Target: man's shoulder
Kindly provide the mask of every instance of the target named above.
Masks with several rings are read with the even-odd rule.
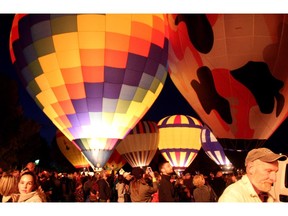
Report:
[[[244,176],[236,182],[231,184],[225,188],[225,189],[222,194],[219,198],[218,202],[243,202],[253,194],[253,190],[252,192],[250,188],[252,186],[248,185],[251,184],[246,176]]]
[[[246,188],[248,183],[249,183],[249,179],[245,176],[242,177],[242,178],[226,187],[225,190],[235,190],[237,188],[242,188],[242,187]]]

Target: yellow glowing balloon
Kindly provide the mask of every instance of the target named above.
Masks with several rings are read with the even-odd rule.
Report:
[[[201,147],[201,143],[200,136],[203,126],[201,122],[195,118],[190,116],[184,115],[175,115],[171,116],[168,116],[162,119],[158,122],[159,134],[159,142],[158,147],[161,153],[166,160],[170,162],[176,172],[183,172],[193,161],[197,155]]]
[[[93,165],[103,167],[111,155],[119,140],[123,139],[144,115],[155,101],[162,89],[167,75],[167,61],[168,49],[167,28],[164,15],[151,14],[30,14],[28,15],[16,15],[13,22],[10,40],[10,47],[11,59],[31,96],[42,110],[57,127],[69,140],[73,140]]]

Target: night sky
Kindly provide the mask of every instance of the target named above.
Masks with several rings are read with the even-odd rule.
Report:
[[[12,66],[8,49],[9,41],[9,33],[13,17],[13,14],[0,14],[0,73],[6,75],[19,82],[19,93],[21,104],[23,105],[24,113],[27,117],[31,118],[37,122],[42,126],[41,135],[46,139],[48,143],[51,143],[55,136],[56,128],[38,107],[34,101],[28,94],[19,81],[15,71]],[[143,118],[143,120],[149,120],[157,122],[164,117],[171,115],[180,114],[189,115],[201,120],[201,119],[195,112],[174,85],[169,76],[168,76],[163,89],[158,98]],[[287,118],[267,141],[264,146],[265,146],[278,153],[288,153],[288,121]]]

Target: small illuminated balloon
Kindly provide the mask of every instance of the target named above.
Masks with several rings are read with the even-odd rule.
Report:
[[[119,140],[123,139],[145,114],[155,101],[162,89],[167,76],[168,39],[167,34],[167,24],[163,14],[24,14],[17,14],[13,21],[10,38],[10,51],[12,62],[20,76],[26,89],[37,104],[62,133],[70,140],[74,141],[94,167],[101,168],[107,162]]]
[[[88,161],[85,157],[81,152],[81,151],[74,142],[69,140],[60,130],[57,130],[56,133],[56,141],[59,148],[62,153],[71,164],[77,169],[90,167],[90,165]]]
[[[216,138],[207,126],[204,126],[201,132],[201,144],[203,149],[209,158],[222,168],[231,167],[232,167],[232,164],[226,156],[223,148]]]
[[[116,149],[127,161],[132,167],[145,167],[149,165],[156,153],[158,148],[159,132],[158,128],[156,123],[152,121],[139,121],[138,123],[130,132],[119,144]]]
[[[115,148],[114,150],[108,161],[106,163],[103,168],[106,170],[108,170],[112,172],[112,171],[116,171],[116,172],[122,168],[127,162],[119,153]]]
[[[200,136],[203,126],[201,122],[195,118],[187,115],[171,115],[173,116],[168,116],[162,119],[158,122],[159,134],[159,142],[158,147],[163,157],[173,166],[174,170],[179,174],[185,170],[193,161],[197,155],[201,147],[201,143]]]

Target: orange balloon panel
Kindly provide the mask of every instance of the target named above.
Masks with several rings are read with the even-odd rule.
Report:
[[[170,162],[173,167],[175,171],[184,171],[193,161],[197,155],[201,147],[201,143],[200,136],[203,125],[200,121],[193,117],[185,115],[175,115],[171,116],[168,116],[162,119],[158,122],[159,134],[159,142],[158,147],[161,153],[166,160]]]
[[[158,142],[159,136],[158,138],[159,131],[156,123],[151,121],[140,121],[130,132],[118,145],[116,149],[127,161],[132,167],[144,167],[149,165],[155,155],[157,151],[158,146]]]
[[[226,150],[247,149],[261,146],[287,117],[288,109],[288,63],[287,59],[288,53],[288,30],[287,15],[279,14],[180,14],[173,15],[167,15],[170,42],[168,58],[169,73],[174,84],[200,117],[208,126]]]
[[[74,141],[92,164],[102,166],[107,162],[119,140],[124,138],[150,108],[162,90],[167,74],[168,43],[167,32],[167,23],[163,14],[29,14],[27,15],[16,15],[12,27],[10,41],[10,50],[12,62],[17,69],[29,94],[48,117],[67,138]]]
[[[104,166],[103,168],[106,170],[117,171],[121,169],[127,162],[119,153],[116,149],[115,149],[107,162]]]
[[[57,129],[56,136],[56,141],[59,148],[62,153],[66,158],[75,168],[79,168],[90,167],[90,165],[81,152],[80,149],[76,148],[78,147],[66,137],[58,130]]]

